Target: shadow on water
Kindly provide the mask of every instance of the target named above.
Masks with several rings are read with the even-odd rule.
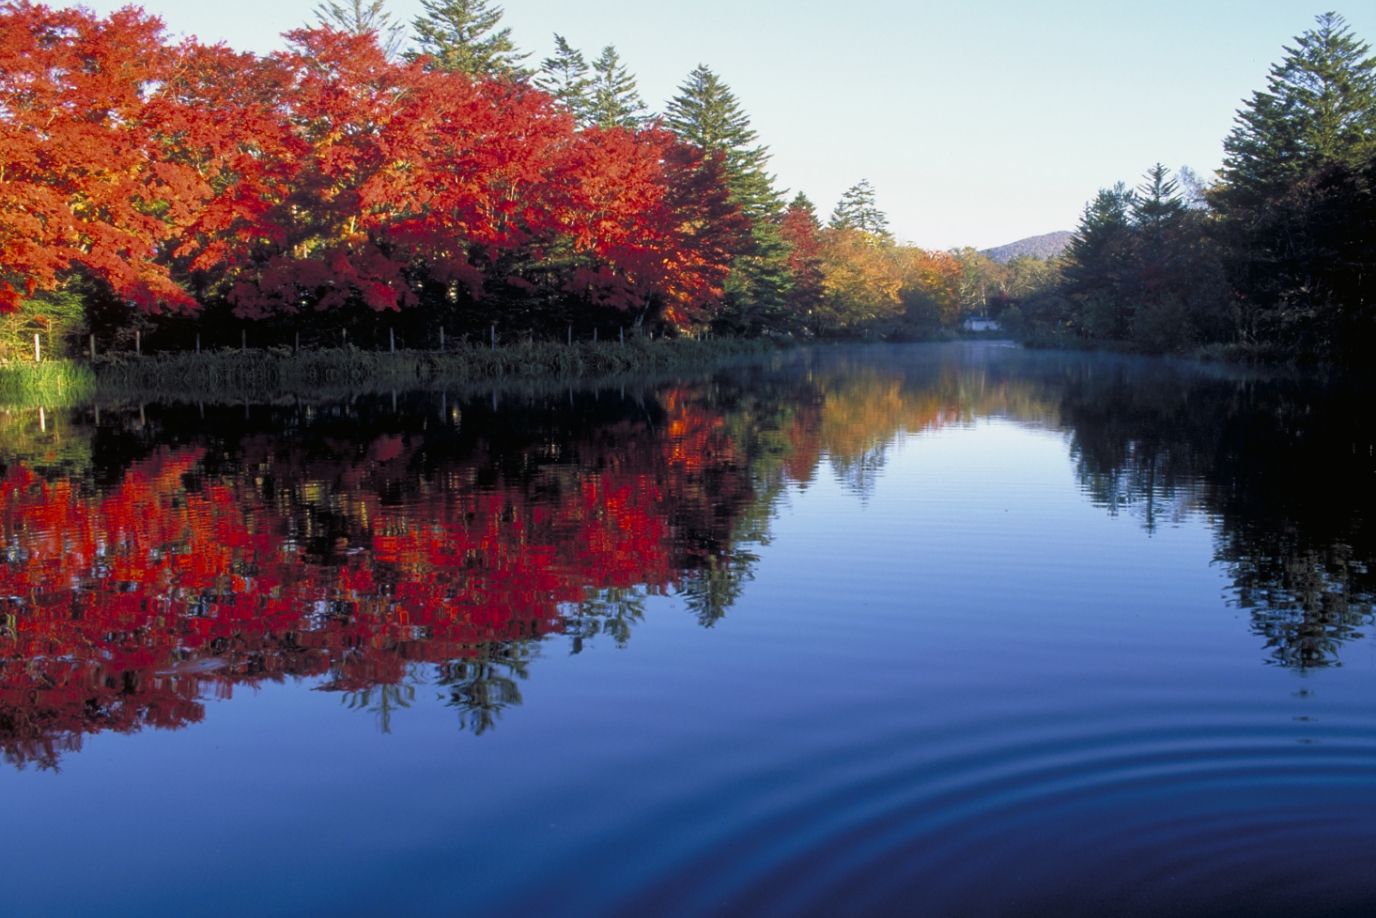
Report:
[[[1082,490],[1107,512],[1132,514],[1148,532],[1194,515],[1212,522],[1217,556],[1271,663],[1303,669],[1334,665],[1372,619],[1373,417],[1365,390],[1354,384],[1246,374],[1205,365],[1072,354],[1036,354],[994,345],[806,351],[772,366],[742,366],[690,382],[626,382],[592,391],[559,390],[371,393],[334,402],[221,405],[168,404],[4,413],[0,422],[0,744],[11,764],[53,767],[89,733],[187,725],[205,717],[204,699],[268,680],[302,678],[375,716],[383,731],[424,680],[437,680],[466,730],[487,732],[515,705],[541,647],[561,641],[576,655],[600,643],[626,647],[652,596],[675,594],[703,628],[720,621],[748,586],[778,504],[790,486],[806,488],[825,469],[866,500],[899,435],[996,418],[1067,433]]]

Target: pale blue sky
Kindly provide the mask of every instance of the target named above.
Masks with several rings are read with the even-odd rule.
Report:
[[[1073,228],[1084,203],[1101,187],[1122,179],[1134,183],[1156,160],[1210,174],[1221,162],[1221,144],[1241,100],[1263,86],[1267,69],[1325,7],[1295,0],[1159,0],[1154,4],[1060,0],[1031,4],[1000,0],[954,2],[723,0],[670,3],[641,0],[508,0],[504,22],[535,63],[550,53],[555,31],[592,57],[605,44],[614,42],[652,108],[660,110],[690,69],[705,62],[733,88],[771,154],[780,186],[809,194],[825,216],[848,185],[868,177],[898,236],[925,247],[992,246],[1052,230]],[[264,52],[280,47],[279,33],[312,19],[312,0],[147,0],[143,8],[163,18],[170,32]],[[1376,40],[1376,6],[1367,1],[1337,8],[1361,39]],[[394,15],[409,22],[420,10],[419,0],[388,0]],[[82,5],[104,12],[124,4],[116,0],[90,0]]]

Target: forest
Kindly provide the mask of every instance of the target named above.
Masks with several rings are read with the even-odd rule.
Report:
[[[1209,352],[1260,362],[1355,365],[1376,345],[1376,62],[1339,15],[1327,13],[1285,50],[1285,57],[1271,68],[1266,87],[1245,103],[1224,143],[1224,164],[1211,183],[1184,169],[1175,177],[1160,163],[1150,168],[1136,189],[1121,183],[1102,191],[1087,205],[1065,256],[1055,259],[1039,289],[994,303],[1006,326],[1047,344],[1126,348],[1150,353]]]
[[[1214,178],[1152,166],[1139,186],[1102,189],[1089,203],[1064,255],[999,262],[975,250],[927,251],[895,240],[867,180],[851,186],[825,221],[807,196],[780,190],[749,118],[725,81],[704,64],[692,70],[661,114],[651,111],[614,45],[591,59],[555,34],[553,54],[537,63],[517,48],[489,0],[428,0],[410,28],[393,20],[383,0],[323,2],[312,25],[286,34],[286,49],[263,56],[167,37],[163,23],[132,6],[107,16],[13,0],[0,4],[0,361],[15,363],[51,357],[282,347],[431,350],[450,342],[567,342],[644,336],[919,340],[952,335],[969,315],[994,316],[1005,331],[1032,344],[1226,356],[1268,362],[1352,364],[1372,344],[1376,246],[1376,60],[1335,13],[1320,15],[1240,110]]]
[[[287,50],[261,57],[191,40],[170,44],[160,21],[131,6],[107,17],[16,0],[0,5],[0,314],[5,358],[275,345],[435,348],[450,340],[586,340],[597,335],[866,335],[911,313],[929,328],[959,321],[960,263],[953,255],[894,245],[867,182],[848,191],[825,228],[805,195],[786,205],[748,119],[728,86],[706,66],[695,68],[663,113],[651,115],[612,45],[591,62],[557,35],[554,55],[530,69],[486,0],[427,1],[408,51],[381,1],[321,5],[315,25],[286,34]]]

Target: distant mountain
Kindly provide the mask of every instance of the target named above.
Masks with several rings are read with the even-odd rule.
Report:
[[[1006,245],[984,250],[983,254],[1000,263],[1006,263],[1019,256],[1031,256],[1043,259],[1061,254],[1067,246],[1073,234],[1068,231],[1059,231],[1022,239]]]

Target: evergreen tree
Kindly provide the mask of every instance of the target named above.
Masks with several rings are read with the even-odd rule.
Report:
[[[555,33],[555,54],[541,62],[540,74],[536,79],[536,85],[551,95],[570,110],[581,121],[586,121],[590,103],[589,92],[593,82],[589,77],[589,67],[581,51],[572,48],[562,36]]]
[[[1317,27],[1299,36],[1280,64],[1272,66],[1266,92],[1257,92],[1238,114],[1236,127],[1227,139],[1221,187],[1212,192],[1231,282],[1237,292],[1237,328],[1241,340],[1265,353],[1307,362],[1366,360],[1376,335],[1376,263],[1376,225],[1373,221],[1376,173],[1376,61],[1334,13],[1318,16]]]
[[[685,141],[709,152],[718,152],[724,155],[734,198],[754,221],[776,218],[782,211],[782,198],[773,186],[773,177],[765,172],[769,157],[767,148],[757,144],[758,137],[731,90],[706,65],[699,65],[691,73],[667,108],[665,124]]]
[[[1079,306],[1078,315],[1073,319],[1080,333],[1092,338],[1125,340],[1130,332],[1132,315],[1131,305],[1125,301],[1124,287],[1135,266],[1133,223],[1132,215],[1137,205],[1137,195],[1120,182],[1110,189],[1101,189],[1085,210],[1068,246],[1065,270],[1066,291]]]
[[[413,22],[420,54],[430,55],[436,67],[443,70],[464,72],[468,74],[522,78],[530,75],[520,64],[530,55],[517,53],[508,28],[495,30],[504,12],[500,7],[488,7],[488,0],[420,0],[425,13]]]
[[[389,59],[395,57],[405,40],[404,26],[393,22],[385,7],[385,0],[325,0],[314,11],[319,24],[338,30],[358,35],[372,34]]]
[[[1182,217],[1186,211],[1186,207],[1179,194],[1179,184],[1162,164],[1158,163],[1148,171],[1145,182],[1139,186],[1130,204],[1132,219],[1135,225],[1150,234],[1160,232]]]
[[[877,206],[874,189],[867,180],[862,180],[845,192],[833,211],[829,221],[829,227],[833,229],[851,229],[865,233],[880,241],[889,242],[892,238],[889,232],[887,217]]]
[[[587,123],[604,128],[619,127],[635,130],[643,120],[647,109],[637,90],[635,79],[622,63],[613,45],[607,45],[592,66],[594,74],[588,92]]]
[[[704,64],[694,69],[666,109],[665,124],[686,142],[724,158],[733,200],[751,220],[754,252],[736,257],[726,284],[727,304],[721,323],[740,332],[753,333],[786,324],[791,275],[787,261],[790,249],[780,233],[779,223],[783,209],[782,198],[766,168],[769,157],[767,148],[757,143],[758,138],[732,91]]]
[[[1369,46],[1355,39],[1340,16],[1330,12],[1317,17],[1318,26],[1296,38],[1296,47],[1285,47],[1286,57],[1271,68],[1267,91],[1257,91],[1238,114],[1235,127],[1225,142],[1226,156],[1221,174],[1227,187],[1223,197],[1230,203],[1247,203],[1283,192],[1296,181],[1328,164],[1339,164],[1353,170],[1362,168],[1376,150],[1376,59],[1369,57]]]

